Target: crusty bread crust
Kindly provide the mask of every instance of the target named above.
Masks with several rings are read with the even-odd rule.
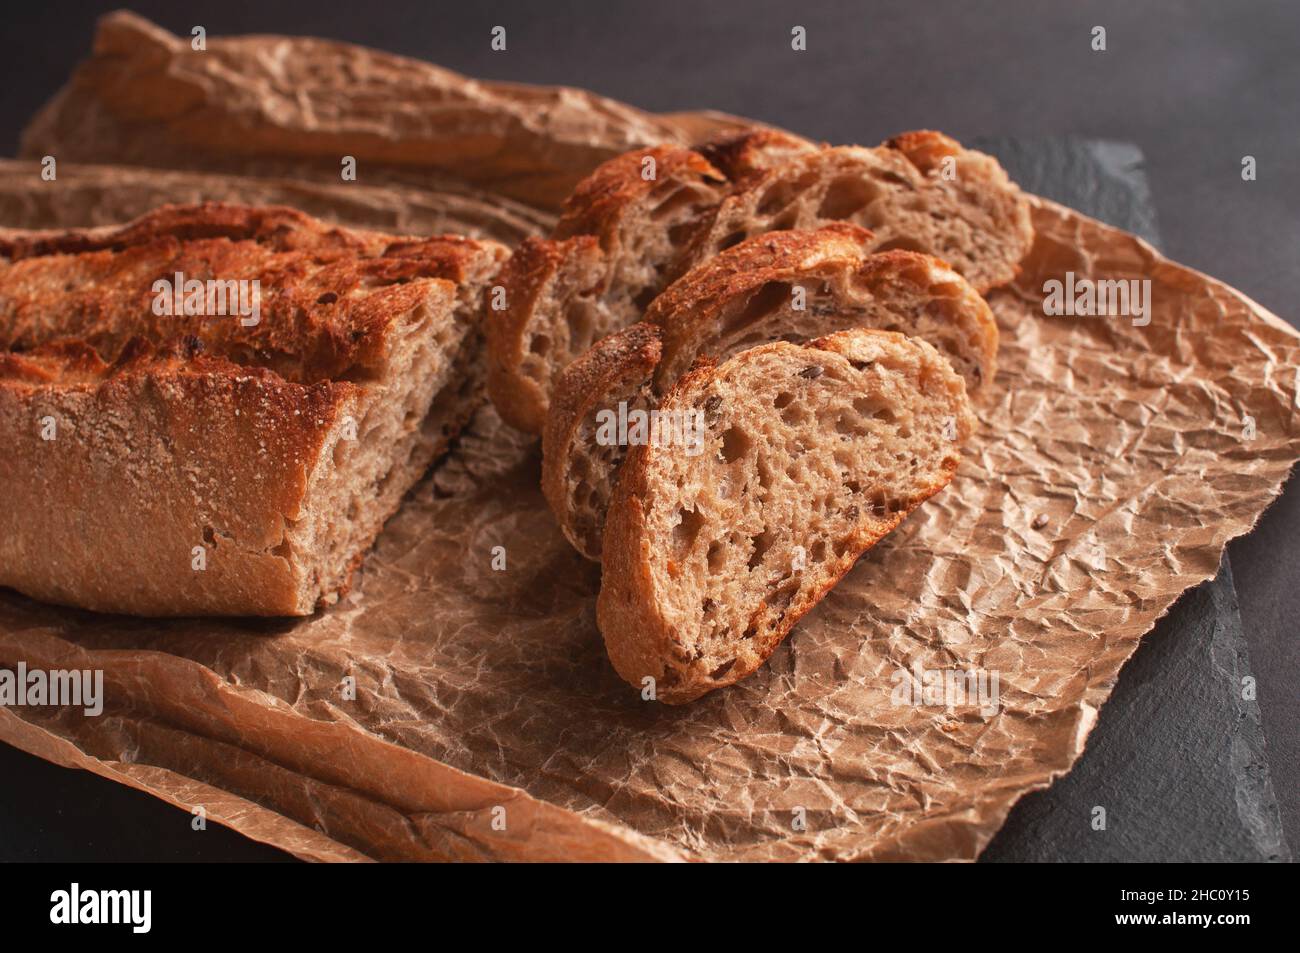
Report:
[[[661,146],[626,153],[605,162],[579,183],[565,203],[562,215],[554,230],[553,238],[562,239],[580,235],[596,236],[607,253],[616,254],[623,236],[619,233],[628,215],[637,210],[660,189],[661,184],[692,181],[719,186],[725,183],[725,177],[696,151],[674,146]],[[647,178],[643,173],[647,162],[654,163],[654,178]]]
[[[706,406],[742,378],[747,366],[782,361],[792,379],[813,359],[828,379],[853,380],[858,367],[887,359],[912,368],[914,392],[938,400],[953,421],[955,439],[918,485],[896,488],[903,495],[876,512],[855,506],[847,538],[823,541],[824,557],[805,579],[781,593],[789,602],[733,607],[750,615],[745,633],[727,629],[724,661],[701,646],[705,610],[681,603],[679,582],[706,572],[700,542],[686,544],[684,555],[673,528],[664,536],[686,492],[671,474],[690,474],[697,516],[708,526],[728,519],[730,501],[748,505],[749,496],[719,491],[716,498],[700,486],[726,450],[725,440],[718,443],[718,457],[706,451],[694,468],[681,469],[678,450],[645,445],[633,449],[624,465],[606,525],[597,618],[613,666],[624,680],[641,691],[652,678],[657,699],[672,704],[686,703],[718,687],[733,684],[761,666],[804,614],[814,607],[865,551],[899,524],[911,511],[950,482],[960,460],[957,448],[975,427],[961,380],[928,344],[888,332],[853,330],[801,345],[782,342],[746,350],[719,367],[704,363],[674,385],[663,406],[674,409]],[[795,536],[794,541],[811,549],[818,541]],[[774,382],[770,387],[775,393],[788,383]],[[823,434],[809,434],[809,440],[825,439]]]
[[[917,334],[939,348],[965,377],[968,391],[976,394],[995,378],[998,328],[988,305],[962,278],[937,259],[904,250],[867,254],[874,236],[857,226],[836,223],[814,230],[773,232],[761,235],[725,251],[679,280],[654,301],[641,322],[606,338],[569,366],[558,378],[543,440],[542,487],[566,537],[588,559],[600,559],[603,516],[625,449],[594,447],[596,414],[623,404],[648,410],[702,355],[722,360],[744,348],[776,339],[801,340],[859,326]],[[801,322],[776,321],[796,285],[812,290]]]
[[[11,503],[0,515],[0,582],[35,597],[100,610],[154,615],[201,614],[303,615],[336,598],[403,493],[469,418],[481,393],[481,288],[508,254],[502,246],[456,238],[409,239],[331,227],[292,210],[208,204],[161,209],[125,226],[64,233],[4,233],[0,245],[0,437],[9,449],[2,468]],[[178,273],[201,280],[257,280],[261,287],[260,321],[247,327],[234,315],[156,314],[152,282]],[[333,514],[350,496],[360,512]],[[373,491],[349,483],[362,478],[381,481]]]
[[[800,154],[817,150],[818,144],[776,129],[756,128],[724,133],[700,145],[698,149],[703,157],[733,182],[738,182],[754,174],[781,164]]]

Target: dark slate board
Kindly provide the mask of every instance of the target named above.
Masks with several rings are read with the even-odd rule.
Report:
[[[1147,636],[1122,672],[1079,761],[1070,773],[1047,790],[1026,796],[1015,808],[980,860],[989,862],[1046,861],[1290,861],[1269,772],[1258,702],[1243,698],[1243,678],[1250,675],[1249,658],[1227,555],[1216,578],[1185,594]],[[1022,187],[1160,244],[1140,149],[1129,143],[1060,139],[1056,140],[983,140],[975,145],[997,156]],[[1094,808],[1105,808],[1106,830],[1093,830]]]

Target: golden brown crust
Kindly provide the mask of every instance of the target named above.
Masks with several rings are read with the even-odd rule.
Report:
[[[158,347],[175,340],[195,339],[206,353],[271,368],[289,380],[305,382],[370,373],[385,351],[392,324],[428,292],[428,280],[460,285],[505,258],[501,246],[458,238],[404,239],[331,227],[289,209],[260,209],[211,203],[200,206],[167,206],[122,227],[30,237],[11,235],[0,241],[0,251],[10,260],[0,265],[0,350],[27,350],[46,343],[82,340],[111,363],[132,338],[141,338]],[[250,327],[233,315],[156,314],[154,280],[173,280],[177,272],[191,278],[257,281],[260,319]]]
[[[957,141],[939,132],[930,130],[915,130],[903,133],[887,141],[884,146],[902,152],[922,173],[929,173],[939,166],[943,158],[959,156],[964,150]]]

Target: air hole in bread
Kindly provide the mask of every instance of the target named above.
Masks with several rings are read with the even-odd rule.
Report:
[[[793,199],[795,194],[794,183],[788,182],[777,182],[760,197],[755,210],[758,216],[767,216],[787,207]]]
[[[787,391],[781,391],[776,397],[773,402],[774,409],[782,409],[789,405],[794,400],[794,395]]]
[[[791,403],[779,409],[782,422],[792,427],[801,425],[809,419],[809,415],[805,408],[800,403]]]
[[[852,404],[853,408],[864,417],[879,420],[887,424],[892,424],[896,422],[896,417],[892,409],[878,401],[863,397],[853,398]]]
[[[706,554],[706,563],[710,573],[715,574],[721,571],[725,564],[724,547],[722,542],[718,540],[713,540],[708,547]]]
[[[768,607],[777,611],[779,615],[783,615],[785,610],[790,604],[799,587],[799,579],[791,578],[783,583],[770,594],[766,600]]]
[[[716,680],[723,678],[734,665],[736,660],[734,658],[725,662],[718,666],[710,673],[710,677]]]
[[[748,237],[747,232],[743,230],[739,230],[731,233],[719,241],[716,246],[716,251],[720,252],[737,245]]]
[[[724,462],[733,463],[744,458],[751,448],[751,440],[739,427],[731,427],[723,434],[721,452],[721,456]]]
[[[350,441],[339,439],[334,445],[331,453],[333,465],[337,468],[346,467],[351,454],[351,449],[355,441]]]
[[[695,222],[690,220],[671,226],[668,230],[668,238],[671,245],[675,248],[679,247],[687,241],[695,230],[696,226]]]
[[[779,231],[792,229],[797,227],[800,222],[800,212],[799,208],[795,206],[791,206],[770,221],[768,228],[773,231]]]
[[[750,541],[751,547],[751,554],[748,561],[749,570],[757,569],[762,563],[764,558],[774,542],[775,534],[766,530],[758,535],[751,537]]]
[[[703,515],[695,510],[683,508],[679,514],[679,521],[673,531],[674,547],[679,554],[684,555],[690,552],[705,520]]]
[[[660,288],[657,283],[646,287],[633,298],[633,302],[638,312],[643,313],[657,296]]]
[[[858,434],[862,432],[861,428],[856,425],[856,421],[851,420],[842,413],[836,417],[834,425],[835,432],[841,435],[850,436]]]
[[[652,219],[663,219],[671,213],[689,205],[695,200],[696,196],[690,189],[682,188],[672,193],[656,206],[652,210],[650,214]]]
[[[791,286],[784,282],[768,282],[750,297],[744,308],[728,317],[723,324],[722,331],[723,335],[729,335],[739,331],[770,315],[789,301],[791,297]]]
[[[820,218],[830,220],[841,220],[846,219],[868,206],[879,194],[879,190],[866,179],[857,175],[837,177],[828,186],[817,213]]]
[[[529,342],[529,352],[543,356],[550,350],[550,337],[546,335],[534,335]]]
[[[875,247],[873,251],[878,253],[893,250],[902,250],[916,252],[928,253],[930,251],[922,243],[914,239],[900,236],[886,241]]]

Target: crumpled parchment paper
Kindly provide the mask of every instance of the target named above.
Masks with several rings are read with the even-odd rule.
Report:
[[[1226,541],[1249,530],[1300,456],[1296,415],[1300,338],[1278,318],[1223,284],[1168,261],[1138,239],[1040,199],[1033,209],[1038,239],[1017,283],[990,296],[1002,333],[999,373],[956,481],[868,554],[753,678],[680,709],[642,702],[609,668],[593,617],[600,570],[573,554],[556,528],[538,489],[538,450],[483,411],[453,457],[413,492],[368,559],[356,590],[340,605],[307,621],[140,620],[61,609],[0,592],[0,666],[103,669],[106,713],[89,719],[78,709],[0,708],[0,739],[59,763],[97,771],[309,859],[591,859],[616,860],[973,859],[1021,796],[1067,771],[1078,756],[1123,663],[1180,592],[1214,575]],[[1139,327],[1131,317],[1045,317],[1043,283],[1069,273],[1088,279],[1150,279],[1151,323]],[[997,706],[893,703],[895,690],[915,668],[998,674]],[[90,189],[46,195],[49,211],[1,225],[102,224]],[[254,104],[283,101],[276,77],[260,76]],[[114,121],[169,135],[163,123],[117,111]],[[304,57],[314,42],[266,38],[217,42],[285,44]],[[393,59],[346,47],[354,69]],[[61,109],[86,110],[85,91],[63,93]],[[239,197],[239,179],[222,179],[223,197]],[[203,110],[221,112],[221,101],[198,94]],[[504,547],[506,569],[493,569],[494,547]],[[92,154],[85,161],[121,162],[130,156]],[[48,110],[44,129],[65,128]],[[708,128],[709,116],[676,121]]]

